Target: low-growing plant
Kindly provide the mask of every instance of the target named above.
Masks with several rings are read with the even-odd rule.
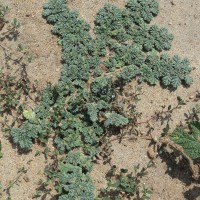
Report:
[[[1,91],[0,98],[0,112],[1,116],[6,118],[8,115],[12,116],[13,120],[12,119],[9,123],[2,121],[1,123],[3,128],[5,125],[9,127],[12,123],[12,127],[14,125],[15,121],[21,122],[19,116],[22,116],[22,113],[25,108],[25,104],[24,103],[29,99],[34,100],[31,95],[36,92],[36,87],[37,87],[35,83],[32,84],[29,79],[27,74],[26,69],[27,64],[23,63],[24,62],[19,62],[15,68],[11,65],[13,64],[11,62],[10,64],[11,58],[6,58],[8,62],[8,63],[5,63],[7,66],[2,67],[0,70],[0,87]],[[9,66],[7,64],[9,63]]]
[[[19,103],[20,95],[21,97],[20,93],[17,93],[16,90],[15,86],[16,82],[16,77],[8,74],[5,74],[3,71],[3,69],[1,69],[0,74],[0,85],[1,91],[2,91],[0,96],[1,102],[1,113],[3,114],[5,112],[10,112],[11,110],[16,108]]]
[[[0,113],[3,118],[1,122],[1,129],[9,132],[16,123],[21,124],[23,120],[22,119],[23,112],[25,108],[25,103],[28,99],[35,100],[31,97],[31,93],[36,92],[36,84],[30,82],[26,69],[28,64],[32,61],[32,56],[26,47],[22,44],[18,44],[16,51],[11,50],[5,42],[0,47],[3,51],[4,57],[2,64],[0,68],[0,87],[1,91],[0,96]],[[0,28],[0,37],[1,41],[13,39],[17,39],[19,32],[20,24],[18,20],[8,21],[6,18],[6,14],[9,10],[7,6],[0,6],[0,25],[3,20],[5,27],[3,25],[1,30]],[[14,138],[14,142],[18,144],[20,143],[23,148],[28,148],[32,143],[32,138],[34,138],[34,134],[30,135],[25,132],[27,131],[34,126],[29,126],[29,128],[26,126],[25,131],[16,131],[13,129],[11,134]]]
[[[184,127],[177,127],[169,136],[170,140],[174,142],[170,146],[174,149],[187,160],[190,168],[190,170],[192,173],[193,178],[197,180],[200,178],[200,168],[199,164],[200,154],[200,122],[195,120],[196,121],[189,121],[188,123],[188,127],[182,128]]]
[[[6,14],[8,10],[8,6],[5,6],[0,4],[0,32],[2,30],[6,22],[5,17]]]
[[[67,156],[61,159],[58,164],[58,168],[54,169],[57,171],[51,170],[46,170],[49,180],[56,184],[55,187],[58,192],[60,195],[58,199],[61,200],[77,199],[76,198],[82,199],[93,200],[94,198],[94,188],[90,175],[90,173],[92,169],[92,164],[90,159],[86,157],[80,152],[70,152]]]
[[[199,115],[200,113],[200,105],[198,104],[196,104],[192,109],[187,112],[189,113],[185,113],[187,124],[189,122],[196,121],[200,121]]]
[[[153,138],[151,135],[149,139],[152,139],[155,146],[154,147],[154,151],[160,153],[164,152],[168,155],[175,153],[176,157],[172,156],[174,158],[180,158],[177,160],[186,160],[188,164],[190,170],[192,174],[192,176],[195,180],[199,180],[200,174],[199,157],[200,159],[200,124],[198,116],[199,112],[198,110],[198,106],[196,106],[192,109],[192,113],[191,111],[189,111],[189,115],[186,115],[187,119],[186,117],[187,124],[184,125],[182,122],[179,127],[178,125],[175,130],[171,132],[170,130],[169,119],[171,119],[171,113],[178,108],[180,108],[180,105],[185,105],[185,102],[181,99],[179,97],[178,105],[174,107],[170,106],[170,110],[168,106],[168,111],[166,112],[170,111],[170,118],[167,118],[167,122],[166,126],[163,130],[162,135],[158,138]],[[178,161],[175,163],[179,164],[179,162]]]
[[[193,159],[197,159],[200,158],[200,122],[198,121],[193,121],[189,123],[189,131],[185,131],[184,129],[180,128],[176,128],[170,136],[171,139],[177,144],[181,146],[186,154]]]
[[[14,52],[9,49],[6,44],[2,44],[0,47],[3,51],[4,55],[4,59],[0,68],[0,87],[1,91],[0,98],[0,112],[2,117],[8,114],[13,115],[14,113],[20,116],[22,113],[24,105],[23,106],[23,101],[26,101],[27,97],[30,97],[30,92],[35,90],[34,86],[32,86],[29,80],[26,70],[27,65],[31,62],[32,57],[28,50],[24,48],[23,44],[19,44],[17,50],[19,52]],[[0,5],[0,25],[2,21],[9,25],[4,28],[0,29],[0,37],[1,41],[6,39],[10,40],[13,36],[16,40],[19,33],[18,30],[20,26],[19,20],[15,19],[12,21],[8,21],[6,18],[6,14],[9,10],[7,6]],[[14,122],[18,118],[18,117],[14,117]],[[4,122],[1,124],[4,126]]]
[[[134,173],[128,173],[128,169],[120,169],[119,171],[115,165],[113,165],[107,174],[106,179],[107,177],[108,185],[106,189],[102,189],[99,196],[96,200],[116,200],[131,199],[142,200],[146,200],[150,199],[152,193],[146,186],[141,183],[141,179],[147,174],[147,170],[148,168],[153,166],[153,163],[149,163],[147,166],[140,169],[140,165],[136,165],[134,168]]]
[[[146,82],[153,86],[158,82],[167,87],[177,88],[181,84],[191,85],[192,81],[190,74],[191,68],[187,59],[182,59],[177,55],[171,57],[167,54],[162,52],[170,49],[173,36],[164,28],[160,28],[155,25],[148,25],[152,18],[158,14],[158,3],[154,0],[149,0],[144,2],[140,0],[129,0],[125,8],[119,8],[113,5],[107,4],[96,14],[94,32],[96,36],[92,38],[90,25],[79,17],[78,12],[69,10],[65,0],[49,0],[44,6],[43,15],[49,23],[53,25],[52,33],[58,36],[58,41],[62,48],[62,56],[63,70],[57,84],[53,86],[49,83],[43,91],[41,100],[33,111],[34,115],[26,115],[24,122],[19,128],[13,128],[10,132],[14,142],[22,148],[30,148],[35,139],[48,139],[49,133],[54,133],[53,142],[61,160],[56,160],[59,164],[55,165],[49,176],[55,184],[58,190],[59,200],[76,199],[94,199],[93,189],[94,189],[90,175],[92,167],[91,163],[98,154],[101,140],[106,134],[115,132],[119,133],[121,129],[130,124],[137,125],[136,115],[126,114],[116,100],[126,84],[135,78],[140,82]],[[131,174],[127,174],[127,170],[122,170],[120,175],[115,174],[120,180],[115,179],[111,185],[117,189],[119,194],[123,199],[124,192],[127,197],[134,195],[139,198],[148,199],[148,189],[139,190],[140,178],[144,170],[136,172],[135,176]],[[25,135],[28,131],[29,135]]]
[[[9,10],[8,6],[7,6],[0,4],[0,32],[1,30],[0,35],[0,40],[2,41],[7,38],[12,39],[16,39],[19,33],[18,30],[19,29],[21,24],[20,23],[15,17],[10,23],[7,19],[6,21],[6,14],[7,14]],[[6,26],[6,30],[3,30],[5,26],[5,24],[9,24]]]

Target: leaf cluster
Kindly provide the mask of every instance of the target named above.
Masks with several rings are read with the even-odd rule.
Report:
[[[87,199],[88,200],[93,200],[94,198],[94,193],[93,195],[94,187],[92,181],[89,174],[90,174],[92,167],[91,160],[84,156],[79,152],[74,153],[70,152],[59,164],[57,178],[58,178],[58,184],[56,188],[61,195],[60,195],[58,199],[61,200],[78,199],[83,200]]]
[[[148,27],[148,24],[154,16],[158,14],[158,3],[153,0],[141,1],[143,0],[129,0],[125,9],[121,9],[107,3],[98,13],[95,19],[95,26],[94,31],[97,37],[93,38],[90,33],[90,25],[79,17],[78,12],[70,10],[67,6],[65,0],[50,0],[44,6],[43,15],[52,26],[53,24],[52,33],[58,36],[58,42],[62,47],[62,53],[63,70],[57,84],[54,86],[48,84],[42,93],[41,101],[35,110],[36,123],[28,118],[20,128],[11,130],[11,134],[22,148],[31,146],[32,142],[35,138],[48,138],[48,132],[55,132],[54,143],[60,154],[65,157],[54,172],[58,171],[59,183],[59,200],[72,199],[94,199],[93,194],[93,186],[89,175],[91,170],[85,163],[91,163],[94,157],[98,152],[99,142],[101,138],[112,127],[116,127],[121,128],[129,123],[129,119],[124,117],[123,113],[119,112],[120,108],[114,105],[119,88],[136,77],[141,81],[145,81],[151,84],[156,84],[159,80],[166,86],[177,87],[185,81],[189,86],[192,81],[189,75],[191,70],[188,60],[181,60],[177,55],[172,58],[165,54],[159,55],[159,52],[170,49],[173,36],[166,29],[155,26]],[[122,171],[117,182],[116,188],[120,194],[124,191],[128,196],[138,192],[138,173],[135,178],[133,175],[127,175],[127,172]],[[84,153],[84,157],[81,153],[73,153],[77,151]],[[34,129],[31,131],[26,131],[30,129]]]
[[[4,17],[8,11],[8,6],[5,6],[0,4],[0,19],[4,18]]]
[[[176,88],[182,84],[191,85],[192,83],[192,79],[189,75],[191,71],[190,65],[188,59],[181,59],[177,54],[171,58],[168,54],[164,53],[160,54],[160,52],[170,49],[173,36],[166,28],[160,28],[156,25],[149,26],[148,23],[151,21],[152,17],[158,13],[158,4],[153,0],[145,1],[129,0],[125,9],[121,9],[113,5],[107,4],[98,12],[95,21],[95,32],[99,38],[105,41],[107,49],[109,50],[109,55],[102,64],[111,72],[116,71],[116,69],[122,69],[119,75],[119,79],[124,83],[131,81],[133,78],[138,77],[140,82],[146,81],[148,84],[154,85],[160,81],[162,85]]]
[[[6,19],[6,15],[9,9],[9,7],[7,6],[3,6],[5,5],[0,4],[0,32],[1,30],[0,34],[0,38],[2,41],[7,38],[11,40],[11,39],[15,39],[15,41],[19,33],[18,30],[19,29],[21,25],[19,21],[15,18],[11,21],[9,21]],[[7,26],[7,30],[3,31],[2,31],[4,27],[7,24],[9,24],[9,26]]]
[[[152,163],[149,163],[147,167],[145,168],[140,169],[140,165],[136,165],[134,168],[135,173],[129,173],[127,169],[120,169],[119,171],[115,165],[113,165],[107,174],[107,180],[108,184],[107,188],[102,190],[97,200],[109,200],[113,199],[117,200],[128,199],[146,200],[150,199],[152,192],[141,183],[141,178],[145,176],[147,173],[147,169],[152,166]]]
[[[198,121],[191,121],[189,124],[190,131],[187,131],[181,128],[176,128],[172,134],[170,136],[171,140],[173,141],[181,147],[182,147],[185,153],[192,159],[196,159],[200,158],[200,122]]]
[[[20,128],[13,128],[11,129],[10,134],[12,138],[14,143],[20,147],[21,149],[25,149],[27,150],[31,148],[32,146],[33,140],[39,137],[41,137],[46,134],[46,129],[47,129],[44,124],[35,123],[27,121],[25,121],[21,126]]]

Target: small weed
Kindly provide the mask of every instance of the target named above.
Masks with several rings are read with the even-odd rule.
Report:
[[[145,176],[147,173],[147,169],[153,166],[154,165],[152,162],[148,163],[147,167],[143,167],[141,170],[139,164],[134,167],[134,174],[132,173],[128,173],[128,169],[122,169],[118,172],[117,166],[113,165],[107,174],[107,180],[108,184],[107,188],[102,190],[97,200],[118,200],[129,199],[146,200],[150,199],[152,192],[141,183],[141,178]]]
[[[167,124],[172,120],[171,117],[172,117],[172,113],[178,109],[182,108],[180,107],[187,104],[185,102],[179,95],[177,98],[177,105],[174,106],[170,105],[169,106],[163,105],[161,111],[155,112],[155,115],[151,118],[157,120],[157,121],[161,121],[161,124],[164,124],[164,122],[167,122]]]
[[[0,35],[0,40],[2,41],[7,38],[10,39],[12,39],[16,40],[19,34],[18,29],[19,29],[21,25],[19,21],[15,18],[10,22],[6,20],[6,17],[5,19],[7,13],[9,9],[8,6],[0,5],[0,32],[1,30]],[[9,24],[6,26],[6,30],[3,30],[5,25],[5,24]]]
[[[8,6],[6,6],[0,5],[0,19],[5,17],[5,16],[8,11]]]
[[[6,6],[0,5],[0,32],[2,30],[6,22],[5,17],[5,16],[8,11],[8,6]]]
[[[0,48],[3,50],[5,63],[1,66],[0,71],[0,91],[1,89],[0,98],[0,112],[2,117],[4,114],[8,114],[13,115],[13,111],[21,116],[24,105],[23,104],[24,98],[26,102],[27,96],[30,96],[31,89],[33,89],[27,75],[26,69],[27,65],[31,62],[32,56],[27,49],[25,45],[19,44],[17,50],[19,52],[12,52],[5,44],[0,46]],[[0,38],[2,42],[5,38],[9,40],[13,37],[17,36],[19,34],[18,30],[20,26],[20,22],[16,18],[11,21],[5,21],[6,14],[9,10],[7,6],[0,5],[0,25],[2,21],[8,23],[7,30],[0,30]]]
[[[10,129],[10,126],[14,125],[16,121],[20,124],[22,113],[25,107],[25,103],[28,99],[35,100],[31,97],[31,93],[36,92],[36,84],[31,84],[26,70],[27,66],[32,60],[32,56],[25,45],[19,44],[17,48],[16,52],[11,51],[6,45],[0,45],[0,47],[3,51],[4,55],[3,64],[0,69],[0,91],[1,89],[0,98],[0,115],[5,119],[1,121],[2,129],[6,126]],[[9,24],[6,31],[0,29],[0,37],[2,41],[6,39],[10,40],[10,37],[19,34],[18,30],[20,26],[19,20],[15,19],[12,21],[7,23]],[[1,15],[4,20],[6,12],[8,11],[8,7],[1,7],[0,5]],[[7,118],[8,115],[12,116],[12,121]]]
[[[199,115],[200,113],[200,106],[198,103],[197,105],[192,108],[192,109],[187,112],[189,113],[185,113],[186,120],[188,123],[197,120],[195,121],[200,121]]]

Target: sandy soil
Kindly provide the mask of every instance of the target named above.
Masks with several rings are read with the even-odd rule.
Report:
[[[143,93],[140,97],[142,99],[137,103],[138,112],[142,112],[141,121],[145,121],[151,117],[155,112],[161,110],[161,105],[175,105],[177,96],[181,96],[187,103],[172,114],[172,121],[170,121],[170,127],[172,131],[182,120],[183,124],[185,120],[185,114],[196,105],[194,98],[199,91],[200,75],[200,58],[199,54],[200,50],[200,0],[159,0],[160,6],[160,14],[151,22],[168,28],[171,33],[175,36],[170,54],[178,54],[182,57],[188,57],[194,69],[192,73],[194,80],[194,84],[189,88],[180,87],[175,91],[170,91],[162,88],[158,85],[153,87],[145,84],[141,85]],[[57,38],[51,34],[51,28],[41,16],[44,0],[37,1],[33,0],[4,0],[4,3],[9,5],[11,11],[8,17],[11,19],[15,17],[21,22],[20,35],[17,43],[22,43],[27,45],[34,58],[27,70],[31,80],[38,80],[39,84],[39,90],[43,88],[47,82],[55,83],[58,79],[62,65],[60,64],[61,50],[57,43]],[[35,193],[39,181],[44,178],[43,170],[47,164],[43,154],[35,156],[36,151],[42,148],[34,144],[33,150],[29,153],[24,155],[19,155],[17,151],[6,138],[3,133],[0,133],[0,139],[2,142],[4,155],[0,162],[0,181],[3,188],[18,176],[18,170],[23,167],[28,171],[20,177],[18,182],[10,189],[12,200],[31,200]],[[145,177],[143,181],[153,192],[152,200],[200,200],[200,184],[196,183],[191,179],[191,175],[187,168],[177,166],[163,155],[155,159],[156,167],[149,169],[149,174]],[[144,139],[139,139],[135,141],[124,140],[121,144],[115,140],[112,144],[113,151],[112,156],[112,163],[118,166],[132,170],[134,165],[139,163],[144,167],[149,161],[147,151],[149,147],[149,141]],[[92,0],[88,1],[82,0],[74,0],[69,3],[71,8],[77,9],[85,20],[92,24],[95,14],[105,3],[109,2],[121,6],[125,4],[125,0]],[[104,165],[101,163],[95,165],[92,175],[96,188],[96,192],[105,185],[105,174],[109,168],[109,165]],[[152,133],[156,138],[160,135],[165,124],[161,126],[160,122],[152,121],[150,122],[154,129]],[[12,51],[16,48],[16,42],[6,42]],[[144,134],[147,130],[144,125],[140,125],[140,129]],[[48,195],[42,199],[48,200],[53,199]],[[133,87],[138,84],[134,81],[129,85]],[[6,200],[6,196],[4,192],[1,200]]]

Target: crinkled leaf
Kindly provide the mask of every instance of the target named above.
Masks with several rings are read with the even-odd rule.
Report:
[[[200,123],[198,122],[193,122],[191,125],[192,131],[191,133],[187,133],[187,132],[180,128],[176,128],[172,134],[170,136],[171,139],[177,144],[181,146],[187,155],[194,159],[200,158]]]

